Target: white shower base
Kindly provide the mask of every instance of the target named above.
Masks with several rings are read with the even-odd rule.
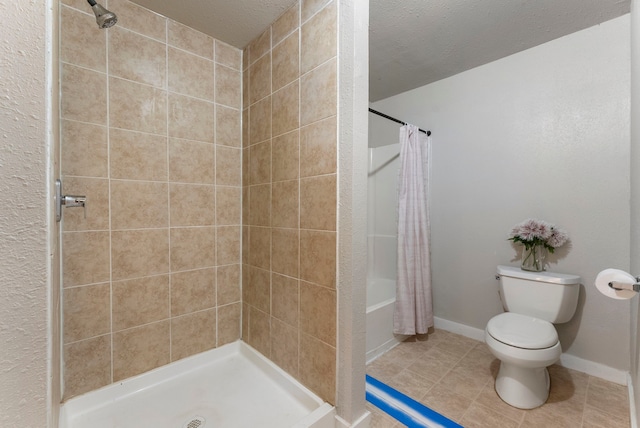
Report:
[[[278,367],[243,342],[239,341],[188,358],[69,400],[61,407],[60,428],[137,428],[142,427],[165,428],[218,428],[275,428],[294,427],[335,428],[335,408],[326,403]]]

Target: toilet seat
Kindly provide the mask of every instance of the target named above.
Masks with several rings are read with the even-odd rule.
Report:
[[[552,324],[546,321],[525,315],[507,312],[492,318],[488,323],[485,331],[496,340],[506,345],[522,349],[545,349],[555,346],[558,342],[557,332]]]

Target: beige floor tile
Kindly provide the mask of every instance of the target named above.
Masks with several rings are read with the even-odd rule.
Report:
[[[370,428],[394,428],[398,422],[398,421],[388,415],[376,407],[368,403],[367,404],[367,409],[371,412],[372,416],[370,426]]]
[[[556,409],[550,406],[544,405],[538,408],[526,411],[525,417],[520,427],[523,428],[538,428],[542,427],[549,428],[576,428],[581,426],[582,415],[567,414],[560,409]]]
[[[373,377],[382,382],[387,383],[391,381],[393,377],[399,374],[403,369],[402,367],[392,363],[379,362],[375,361],[367,367],[367,374]]]
[[[438,383],[440,386],[473,400],[477,397],[487,384],[493,381],[493,378],[480,375],[478,376],[461,374],[452,370],[444,376]]]
[[[445,330],[438,329],[434,329],[434,330],[428,333],[428,335],[420,335],[414,338],[417,341],[422,341],[427,340],[438,341],[446,340],[453,336],[458,336],[454,333],[452,333]]]
[[[472,403],[472,400],[464,396],[454,392],[440,385],[437,385],[430,389],[428,393],[419,400],[422,404],[452,420],[459,422]]]
[[[406,368],[423,355],[427,350],[422,345],[414,346],[410,346],[415,344],[415,342],[411,344],[402,343],[381,356],[375,361],[379,363],[391,363]]]
[[[500,365],[500,361],[491,354],[488,355],[474,349],[466,355],[454,366],[453,371],[468,376],[483,376],[487,378],[495,379],[498,373]]]
[[[582,389],[586,390],[589,380],[590,376],[585,373],[563,367],[559,365],[555,364],[547,368],[552,380],[570,381],[573,385],[574,383],[576,389]]]
[[[424,396],[434,385],[436,383],[432,381],[408,370],[403,370],[391,379],[387,384],[391,387],[412,398],[420,397]]]
[[[465,428],[494,428],[498,427],[503,428],[516,428],[519,426],[519,422],[511,419],[497,411],[473,402],[462,418],[461,423]]]
[[[489,360],[469,358],[468,355],[455,365],[452,370],[453,371],[461,375],[472,377],[482,377],[486,379],[496,379],[500,366],[500,361],[496,359]]]
[[[586,387],[576,384],[570,379],[562,379],[551,375],[551,384],[549,397],[547,401],[543,406],[547,411],[561,414],[568,418],[575,420],[580,420],[584,410],[584,406],[586,393]]]
[[[367,366],[367,373],[450,419],[457,421],[467,428],[482,427],[501,428],[505,427],[530,428],[626,428],[630,426],[627,388],[580,372],[555,365],[548,368],[551,382],[550,393],[547,403],[537,409],[525,410],[515,408],[502,401],[495,391],[495,380],[501,362],[493,356],[485,344],[456,334],[440,330],[435,330],[427,335],[409,338],[395,348]],[[374,413],[371,427],[394,428],[405,426],[385,413],[368,404],[368,408]]]
[[[464,357],[465,355],[479,344],[481,342],[459,335],[455,334],[451,334],[446,339],[439,342],[435,347],[450,353],[459,357],[460,358]]]
[[[614,415],[607,413],[605,413],[593,407],[587,405],[584,410],[583,423],[582,428],[626,428],[630,427],[629,414],[618,415]]]
[[[397,346],[402,348],[406,358],[410,358],[410,356],[415,355],[420,358],[427,352],[433,349],[439,342],[435,340],[427,340],[423,341],[406,341]]]
[[[407,369],[431,380],[435,382],[439,381],[446,373],[458,363],[459,357],[437,348],[435,347],[423,354],[423,356],[410,365]]]
[[[619,385],[594,377],[590,377],[587,390],[586,404],[601,411],[615,415],[629,414],[628,390],[625,386]]]
[[[486,344],[482,343],[478,343],[465,355],[461,361],[461,363],[467,361],[476,362],[480,364],[484,364],[493,362],[496,358],[490,351]]]
[[[475,402],[493,410],[513,420],[520,422],[523,420],[526,411],[514,407],[507,404],[500,398],[495,390],[495,383],[492,381],[486,384],[484,388],[475,400]]]
[[[481,342],[479,342],[470,350],[464,356],[461,360],[461,362],[468,361],[475,361],[481,363],[489,363],[496,359],[496,358],[485,344]]]

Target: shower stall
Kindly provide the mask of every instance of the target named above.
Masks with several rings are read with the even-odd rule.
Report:
[[[363,343],[361,305],[364,299],[364,274],[357,288],[324,281],[351,274],[350,260],[364,272],[364,230],[358,230],[358,255],[341,253],[338,269],[336,252],[352,234],[338,235],[337,228],[357,221],[342,218],[337,227],[280,227],[282,263],[273,268],[290,269],[273,288],[294,299],[271,302],[271,250],[271,225],[258,224],[266,204],[283,202],[279,207],[318,215],[319,211],[289,204],[284,181],[300,190],[300,195],[317,195],[361,212],[366,201],[351,202],[365,189],[362,182],[352,194],[337,193],[337,156],[327,156],[328,163],[307,162],[305,166],[333,169],[276,177],[249,185],[251,166],[284,154],[302,160],[299,149],[304,140],[306,154],[337,153],[337,146],[364,148],[367,68],[367,28],[354,18],[368,15],[368,2],[310,1],[298,4],[244,52],[125,0],[109,0],[105,5],[119,17],[117,25],[101,31],[86,1],[38,0],[7,8],[6,79],[2,79],[3,113],[2,190],[17,197],[2,207],[2,265],[3,358],[8,364],[1,381],[0,420],[12,425],[57,427],[60,404],[91,393],[224,346],[243,339],[328,402],[336,402],[345,421],[352,424],[365,417]],[[284,59],[295,58],[293,74],[275,73],[281,86],[250,85],[270,92],[249,97],[249,75],[252,69],[271,81],[269,59],[277,57]],[[65,208],[62,228],[54,220],[54,180],[61,177],[65,195],[86,195],[85,207]],[[358,179],[364,182],[363,156],[347,157],[341,149],[341,171],[363,170]],[[324,277],[308,278],[319,259],[308,252],[323,243]],[[341,319],[338,332],[316,322],[318,296],[323,298],[322,319]],[[358,87],[358,98],[351,93],[338,94],[337,73],[341,88]],[[271,100],[292,104],[271,114]],[[299,44],[304,24],[314,36]],[[250,136],[264,130],[266,139],[250,142]],[[65,398],[60,398],[60,376],[64,376]],[[337,134],[338,125],[357,134]],[[347,293],[359,299],[337,299]],[[61,263],[54,262],[63,246]]]
[[[63,282],[63,398],[61,427],[134,426],[154,418],[180,426],[202,418],[237,426],[326,426],[335,416],[337,356],[337,105],[337,33],[338,1],[297,2],[243,50],[125,0],[109,1],[110,12],[92,0],[88,4],[60,3],[61,145],[61,174],[65,196],[60,191]],[[284,399],[256,411],[260,421],[246,421],[245,405],[258,407],[270,397]],[[314,27],[313,36],[301,42],[303,26]]]
[[[367,361],[371,361],[400,343],[406,336],[393,334],[393,316],[396,292],[397,254],[397,192],[400,148],[399,141],[399,125],[377,115],[369,114],[369,157],[367,223],[368,246],[367,273],[367,308],[366,312],[367,332]]]

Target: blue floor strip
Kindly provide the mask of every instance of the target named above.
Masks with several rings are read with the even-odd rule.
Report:
[[[432,410],[418,402],[370,376],[366,374],[366,400],[382,410],[397,420],[411,428],[462,428],[462,426]]]

